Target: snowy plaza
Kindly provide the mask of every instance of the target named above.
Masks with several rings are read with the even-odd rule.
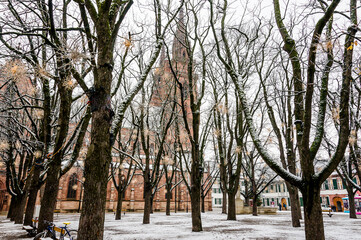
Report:
[[[151,223],[146,225],[142,224],[143,213],[127,213],[123,215],[121,220],[114,220],[113,213],[106,213],[104,239],[108,240],[127,239],[129,240],[134,239],[138,240],[145,239],[196,239],[200,240],[204,239],[208,240],[213,239],[295,239],[306,239],[302,220],[302,227],[294,229],[291,225],[291,220],[290,211],[286,211],[278,212],[277,215],[261,215],[256,217],[249,215],[237,215],[237,221],[226,221],[226,214],[222,214],[217,210],[214,211],[202,214],[203,232],[196,233],[191,231],[191,213],[171,213],[171,216],[165,216],[165,212],[160,212],[152,214],[151,219]],[[325,236],[327,240],[348,239],[360,239],[360,219],[350,219],[347,213],[336,213],[331,217],[324,213]],[[0,239],[9,240],[20,240],[33,239],[28,237],[23,229],[21,224],[16,225],[4,217],[6,216],[0,216]],[[78,224],[79,214],[55,214],[54,221],[57,226],[61,226],[64,221],[71,222],[70,229],[78,229]]]

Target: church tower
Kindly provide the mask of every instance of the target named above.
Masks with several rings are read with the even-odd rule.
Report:
[[[174,78],[171,68],[175,71],[178,80],[182,83],[186,98],[188,96],[187,91],[189,91],[188,82],[188,65],[189,59],[187,51],[187,43],[188,45],[184,12],[181,8],[177,20],[177,26],[174,35],[172,45],[171,58],[170,63],[167,57],[165,51],[165,47],[163,47],[161,51],[161,55],[159,59],[159,64],[154,73],[154,79],[155,83],[154,90],[154,95],[150,105],[156,106],[160,107],[169,96],[174,95],[174,88],[178,88],[177,93],[177,98],[180,103],[180,98],[179,87]]]

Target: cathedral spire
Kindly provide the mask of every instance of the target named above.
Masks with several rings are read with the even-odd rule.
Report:
[[[187,44],[186,37],[186,27],[184,19],[184,11],[182,7],[179,12],[177,26],[173,42],[172,55],[173,59],[178,60],[182,60],[184,61],[187,55],[186,48],[186,42]]]

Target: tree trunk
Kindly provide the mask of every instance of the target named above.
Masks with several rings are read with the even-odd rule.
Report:
[[[118,195],[117,206],[115,220],[120,220],[121,218],[122,203],[123,197],[123,191],[119,189],[118,191]]]
[[[26,208],[24,223],[24,225],[31,225],[33,224],[32,221],[34,213],[36,203],[36,199],[38,194],[39,186],[39,177],[41,170],[38,166],[35,166],[34,173],[31,181],[31,185],[29,190],[29,194],[27,203]]]
[[[236,220],[236,212],[235,197],[235,193],[231,192],[228,192],[228,209],[227,220]]]
[[[85,162],[84,175],[85,179],[84,186],[84,197],[78,232],[78,240],[82,240],[103,239],[106,200],[109,169],[111,158],[110,130],[111,122],[111,111],[107,106],[109,105],[111,81],[112,79],[112,69],[113,57],[111,44],[108,39],[110,30],[107,28],[108,24],[105,17],[101,16],[98,23],[104,25],[101,27],[96,27],[103,32],[97,34],[99,50],[98,58],[97,75],[94,81],[94,92],[91,97],[92,99],[91,103],[92,113],[91,143],[88,149],[87,156]]]
[[[150,219],[151,207],[152,206],[151,201],[151,192],[152,190],[150,184],[145,184],[144,193],[144,211],[143,220],[143,224],[148,224],[150,223]]]
[[[257,209],[257,199],[258,195],[254,194],[253,196],[253,200],[252,213],[253,216],[258,216]]]
[[[9,209],[7,214],[7,218],[10,218],[11,221],[13,213],[14,208],[16,208],[16,198],[17,197],[13,196],[11,198]]]
[[[155,195],[151,194],[150,201],[150,212],[152,215],[154,211],[153,207],[154,207],[153,203],[154,205],[154,196]]]
[[[353,190],[351,185],[351,188],[347,187],[348,196],[349,202],[349,217],[352,218],[357,218],[356,216],[355,203],[354,199],[354,195]]]
[[[47,173],[46,183],[43,198],[41,205],[39,217],[38,228],[38,233],[44,230],[46,226],[43,221],[45,220],[53,222],[53,215],[56,205],[60,176],[61,165],[63,157],[64,151],[63,146],[66,141],[68,133],[72,99],[72,91],[65,88],[64,81],[68,80],[67,75],[62,71],[58,74],[61,75],[61,80],[58,84],[60,95],[60,108],[58,124],[59,124],[59,130],[57,134],[53,153],[49,169]],[[64,71],[64,67],[62,64],[58,64],[63,67],[62,68]]]
[[[289,192],[291,208],[291,212],[292,224],[293,227],[299,227],[301,226],[300,221],[301,218],[302,220],[302,216],[300,214],[300,207],[298,193],[298,189],[288,183],[286,183],[287,188]]]
[[[205,196],[202,196],[201,199],[201,212],[204,213],[205,213]]]
[[[225,191],[222,191],[223,198],[222,201],[222,214],[227,214],[227,196]]]
[[[38,233],[42,232],[46,227],[45,223],[44,225],[44,220],[46,220],[52,222],[53,220],[53,214],[56,206],[57,194],[58,196],[59,181],[58,177],[61,165],[57,165],[59,166],[54,166],[50,167],[48,171],[47,176],[44,193],[43,197],[43,201],[41,202],[41,206],[39,216],[38,229]]]
[[[192,185],[191,189],[191,198],[192,224],[192,231],[194,232],[198,232],[202,231],[201,213],[200,204],[200,190],[199,186],[196,186]]]
[[[18,209],[20,208],[21,200],[20,196],[19,196],[14,197],[13,195],[12,199],[14,199],[14,202],[11,203],[12,207],[11,205],[12,209],[11,210],[10,221],[15,221],[16,216],[17,212],[17,208]]]
[[[313,239],[321,240],[325,239],[324,233],[324,229],[322,211],[320,201],[320,189],[316,186],[311,186],[311,184],[305,184],[307,188],[303,190],[302,193],[304,201],[304,218],[305,226],[306,240],[315,240]]]
[[[170,211],[171,197],[170,199],[171,194],[170,189],[167,189],[166,198],[166,215],[170,216],[168,215],[170,215]]]
[[[19,198],[19,204],[17,208],[15,209],[14,216],[14,223],[17,224],[23,224],[24,215],[24,211],[26,203],[27,197],[27,189],[25,189],[23,193]]]

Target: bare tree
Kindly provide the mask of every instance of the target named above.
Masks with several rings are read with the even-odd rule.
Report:
[[[315,61],[322,32],[327,23],[332,17],[333,13],[339,2],[335,0],[328,6],[321,18],[317,21],[310,44],[308,58],[306,89],[303,88],[304,82],[302,77],[300,61],[295,42],[289,34],[285,26],[281,15],[279,1],[274,1],[275,18],[284,43],[284,49],[288,54],[292,64],[295,97],[294,102],[294,110],[297,135],[296,137],[299,156],[301,164],[302,174],[302,178],[291,173],[278,164],[278,161],[272,157],[262,144],[258,135],[257,135],[251,113],[248,107],[248,101],[244,89],[240,84],[242,81],[242,77],[233,67],[233,58],[229,44],[226,35],[225,20],[227,9],[227,1],[224,1],[222,11],[220,41],[215,28],[214,17],[211,18],[212,29],[216,40],[217,52],[219,59],[223,63],[234,83],[241,99],[243,111],[246,117],[247,125],[254,143],[259,153],[267,164],[277,173],[283,178],[291,184],[297,187],[302,193],[305,205],[304,208],[306,239],[324,239],[323,223],[322,214],[320,203],[320,188],[322,183],[332,172],[337,166],[343,157],[348,142],[349,128],[349,97],[351,76],[352,56],[352,49],[349,48],[354,41],[354,37],[356,32],[356,1],[351,1],[351,27],[349,27],[345,42],[342,76],[342,82],[340,102],[340,115],[339,141],[335,152],[327,165],[320,172],[316,173],[313,162],[321,144],[324,132],[324,124],[328,86],[329,66],[322,71],[325,77],[322,78],[318,111],[319,114],[316,126],[316,132],[310,148],[309,144],[311,139],[310,131],[312,127],[311,121],[313,107],[312,103],[315,86]],[[210,0],[212,13],[214,13],[214,4]],[[225,58],[221,51],[221,42],[225,52]]]

